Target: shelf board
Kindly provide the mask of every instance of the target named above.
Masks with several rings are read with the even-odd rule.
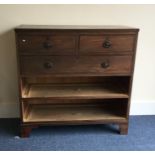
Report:
[[[29,113],[27,116],[23,121],[28,123],[35,122],[50,122],[54,124],[55,123],[72,123],[72,122],[76,123],[80,122],[79,123],[85,122],[83,123],[90,122],[102,122],[102,123],[107,121],[126,121],[126,119],[124,115],[119,111],[117,110],[118,108],[105,107],[97,106],[56,106],[38,105],[40,106],[31,105],[30,110],[29,108]]]
[[[23,92],[22,97],[25,98],[44,98],[67,99],[95,99],[118,98],[127,98],[129,97],[125,89],[124,90],[118,86],[117,85],[105,86],[101,85],[103,84],[57,84],[45,85],[35,84],[29,86],[28,90],[24,91]]]

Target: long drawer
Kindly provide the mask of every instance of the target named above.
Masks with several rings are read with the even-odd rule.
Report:
[[[85,74],[104,75],[127,75],[131,74],[132,62],[132,56],[127,55],[129,56],[82,56],[78,57],[70,56],[21,56],[20,59],[20,71],[21,75],[32,75],[37,76],[42,75],[42,76],[46,75],[63,74]]]

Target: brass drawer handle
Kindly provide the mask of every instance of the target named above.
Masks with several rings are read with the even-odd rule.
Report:
[[[111,43],[110,41],[104,41],[103,46],[105,48],[110,48],[112,44]]]
[[[47,69],[51,69],[53,67],[53,63],[51,62],[45,62],[44,64],[44,68]]]
[[[52,48],[52,44],[49,42],[44,42],[43,45],[44,48],[47,49]]]
[[[107,68],[111,65],[110,64],[108,60],[105,61],[101,63],[101,67],[106,69]]]

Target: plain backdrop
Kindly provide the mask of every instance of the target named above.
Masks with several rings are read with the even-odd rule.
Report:
[[[140,29],[138,41],[137,53],[136,60],[134,77],[133,86],[131,108],[131,114],[137,115],[144,114],[155,114],[155,15],[155,5],[103,5],[105,4],[99,5],[56,5],[50,4],[52,5],[0,5],[0,117],[19,117],[18,89],[17,82],[16,56],[15,45],[15,39],[14,28],[22,24],[57,25],[124,25],[129,26],[136,27]]]

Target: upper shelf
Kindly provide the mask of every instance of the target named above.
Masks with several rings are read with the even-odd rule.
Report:
[[[27,90],[23,91],[22,97],[25,98],[51,98],[58,99],[62,98],[67,99],[98,99],[115,98],[128,98],[128,93],[124,89],[119,87],[115,85],[108,86],[104,86],[96,84],[65,84],[57,85],[59,84],[53,85],[42,85],[39,84],[35,85],[29,85],[27,88]]]

